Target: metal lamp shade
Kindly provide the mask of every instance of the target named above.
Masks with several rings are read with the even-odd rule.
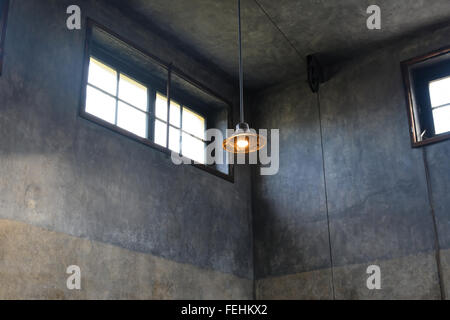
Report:
[[[242,124],[238,124],[236,130],[233,135],[223,141],[223,148],[228,152],[236,154],[245,154],[255,152],[265,147],[267,143],[266,137],[257,134],[249,129],[249,125],[245,123],[240,123]]]

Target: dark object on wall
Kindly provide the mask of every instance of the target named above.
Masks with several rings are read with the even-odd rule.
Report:
[[[450,47],[441,49],[422,56],[416,57],[401,63],[407,103],[407,109],[412,147],[418,147],[450,139],[450,132],[440,132],[436,126],[436,120],[433,114],[438,108],[446,108],[450,106],[444,103],[442,106],[433,105],[430,86],[434,82],[450,77]]]
[[[8,12],[9,4],[9,0],[0,0],[0,76],[2,73],[4,46],[6,31],[6,27]]]
[[[307,58],[307,66],[308,82],[312,92],[316,93],[319,91],[320,85],[320,84],[324,82],[324,71],[322,66],[317,56],[318,55],[308,55]]]

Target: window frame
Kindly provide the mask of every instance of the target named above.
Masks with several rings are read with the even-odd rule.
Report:
[[[173,101],[180,104],[181,111],[185,107],[203,117],[205,122],[205,131],[208,127],[208,118],[200,109],[196,108],[195,103],[183,96],[175,95],[171,94],[171,76],[173,74],[199,89],[220,100],[226,104],[228,116],[227,122],[229,128],[232,122],[232,108],[230,102],[191,77],[186,74],[171,63],[167,63],[125,39],[119,35],[95,21],[87,17],[85,47],[83,65],[83,74],[82,78],[79,111],[79,117],[85,119],[129,138],[171,156],[172,152],[168,147],[169,136],[167,133],[167,147],[164,147],[154,142],[154,126],[156,118],[155,111],[155,107],[156,95],[158,92],[166,97],[169,101]],[[147,137],[143,138],[131,132],[112,124],[85,111],[86,101],[86,94],[88,85],[89,65],[91,56],[96,59],[115,70],[120,78],[120,73],[146,86],[149,97],[148,99],[147,122]],[[92,32],[93,28],[98,28],[120,41],[131,47],[162,67],[167,71],[167,84],[165,88],[157,84],[137,70],[130,67],[113,57],[107,53],[92,47]],[[228,164],[228,175],[211,166],[204,164],[194,163],[193,160],[190,165],[205,171],[234,184],[234,164]],[[170,124],[170,102],[168,102],[168,107],[167,129],[169,132]],[[182,135],[182,129],[181,127],[180,140]],[[180,143],[180,152],[183,149]],[[207,141],[203,140],[206,146]]]
[[[2,75],[3,67],[4,54],[4,50],[6,34],[7,23],[9,10],[9,0],[0,0],[1,13],[0,18],[0,76]]]
[[[420,63],[435,59],[445,55],[450,54],[450,47],[439,49],[427,54],[420,56],[401,62],[402,73],[405,92],[409,127],[412,148],[416,148],[444,141],[450,139],[450,132],[448,132],[436,135],[434,130],[433,109],[430,96],[429,88],[429,84],[433,81],[448,77],[450,76],[450,72],[445,72],[441,73],[431,72],[422,78],[418,84],[413,85],[413,80],[411,76],[412,67]],[[433,136],[424,140],[422,140],[418,131],[418,124],[423,123],[424,121],[427,127],[432,129]],[[418,105],[419,105],[425,110],[418,110]],[[417,93],[415,89],[416,86],[420,87]],[[450,59],[448,63],[450,64]]]

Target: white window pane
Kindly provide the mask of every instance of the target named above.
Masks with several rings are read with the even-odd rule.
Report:
[[[180,130],[172,127],[170,127],[169,130],[169,149],[175,152],[180,153]]]
[[[182,126],[183,130],[202,139],[204,138],[205,125],[205,121],[203,117],[202,117],[196,113],[186,108],[183,108],[183,121]]]
[[[442,79],[430,82],[429,87],[431,101],[432,107],[448,104],[450,103],[450,77],[447,77]]]
[[[110,123],[115,124],[116,99],[88,85],[87,87],[86,102],[86,106],[85,110],[86,112]]]
[[[180,121],[181,116],[180,113],[181,112],[180,105],[176,103],[171,101],[170,110],[170,124],[179,128],[181,124]]]
[[[162,95],[158,93],[157,92],[156,98],[155,109],[155,113],[156,117],[164,121],[167,121],[167,98]]]
[[[147,130],[147,116],[145,113],[138,110],[120,101],[118,107],[117,126],[122,128],[141,137],[146,138],[147,136],[146,132]]]
[[[205,153],[204,142],[189,135],[190,134],[183,133],[182,140],[182,154],[186,157],[197,162],[197,163],[204,164],[205,162]]]
[[[154,134],[155,143],[161,146],[166,147],[167,145],[166,136],[167,138],[167,124],[158,120],[156,120],[155,123],[155,136]]]
[[[128,77],[122,74],[121,73],[119,84],[119,98],[134,106],[135,106],[144,111],[147,111],[147,98],[148,100],[147,88],[143,85]]]
[[[438,134],[449,132],[450,132],[450,106],[446,106],[448,107],[444,107],[438,108],[433,110],[433,114],[435,130],[435,133]]]
[[[117,92],[117,72],[113,69],[107,66],[94,58],[90,58],[89,70],[88,83],[93,85],[115,96]]]

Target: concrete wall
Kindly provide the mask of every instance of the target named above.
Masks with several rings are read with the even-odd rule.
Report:
[[[426,147],[425,163],[423,149],[411,149],[400,62],[448,45],[449,27],[428,34],[419,35],[344,64],[337,75],[323,85],[319,96],[313,95],[304,80],[268,89],[258,94],[254,106],[255,124],[261,128],[280,128],[280,172],[277,176],[265,177],[254,174],[253,200],[255,245],[256,298],[325,299],[441,299],[441,285],[449,297],[450,277],[449,237],[450,187],[450,141]],[[369,291],[366,286],[366,268],[373,264],[380,265],[382,274],[382,291]],[[436,214],[442,262],[442,284],[439,280],[435,246],[436,234],[433,226],[432,207]],[[430,170],[431,202],[428,196],[426,162]],[[323,150],[321,146],[320,126],[323,133]]]
[[[252,255],[250,176],[248,169],[238,167],[234,184],[191,166],[174,166],[168,156],[78,117],[85,38],[84,22],[82,31],[69,31],[66,27],[66,9],[73,1],[57,0],[33,1],[11,0],[6,40],[3,75],[0,79],[0,216],[1,237],[7,241],[0,246],[1,298],[70,298],[72,293],[64,292],[66,264],[77,264],[84,268],[87,283],[77,297],[98,298],[168,297],[183,298],[251,298],[253,270]],[[76,1],[81,7],[84,20],[88,16],[156,55],[164,58],[230,100],[235,101],[234,88],[162,38],[107,5],[107,1],[81,1]],[[173,293],[154,294],[154,281],[165,278]],[[118,279],[120,285],[107,286],[111,279]],[[132,291],[134,285],[140,286],[138,291]]]
[[[281,299],[441,298],[440,287],[450,296],[450,160],[450,141],[419,149],[411,149],[399,61],[448,45],[449,29],[443,29],[402,42],[347,63],[338,75],[321,87],[320,97],[311,93],[304,79],[264,90],[256,96],[252,126],[281,129],[280,170],[278,175],[265,177],[254,174],[251,185],[248,168],[237,166],[234,185],[191,166],[175,167],[166,155],[82,119],[78,115],[85,31],[68,31],[65,25],[67,6],[74,3],[64,0],[11,0],[3,72],[0,85],[0,299],[28,298],[32,299],[129,298],[244,299],[253,297],[253,270],[255,265],[256,298]],[[88,16],[157,55],[165,58],[230,100],[235,101],[235,88],[160,36],[107,5],[107,1],[79,0],[84,17]],[[75,264],[82,268],[82,290],[74,293],[66,289],[66,267]],[[372,264],[380,265],[382,272],[382,291],[369,291],[366,287],[366,267]],[[436,216],[441,259],[442,281],[438,277],[432,209]],[[424,165],[429,168],[428,182]],[[432,187],[429,198],[427,183]]]
[[[0,220],[0,251],[1,255],[0,268],[0,299],[153,299],[247,299],[252,296],[253,281],[217,271],[197,267],[191,264],[183,264],[149,254],[141,253],[121,248],[113,245],[72,236],[62,233],[54,232],[15,221]],[[72,263],[76,263],[81,269],[81,290],[68,291],[66,285],[68,275],[65,271]]]

